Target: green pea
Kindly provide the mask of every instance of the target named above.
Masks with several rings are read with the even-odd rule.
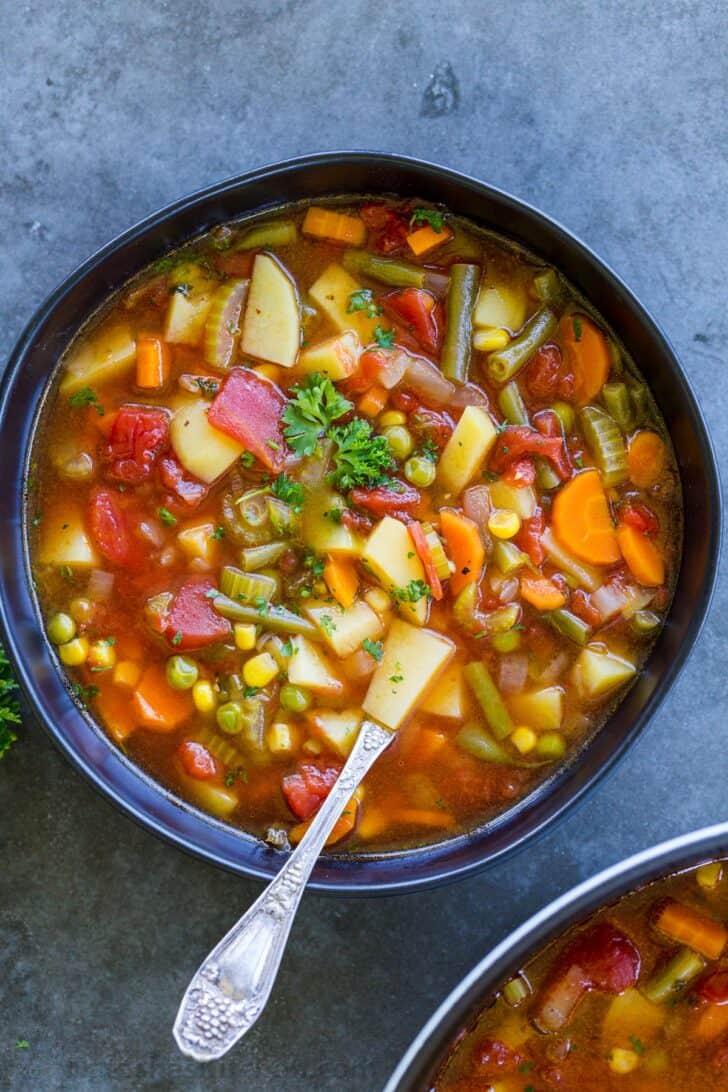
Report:
[[[436,472],[435,466],[429,459],[419,456],[413,456],[406,461],[404,471],[405,476],[411,484],[419,488],[426,488],[430,486],[434,483]]]
[[[281,688],[279,696],[280,705],[289,712],[300,713],[306,711],[311,705],[312,698],[308,690],[290,683],[286,683]]]
[[[199,671],[197,664],[193,659],[182,655],[176,655],[169,658],[166,665],[166,677],[171,687],[178,690],[187,690],[192,688],[198,679]]]
[[[507,653],[515,651],[519,649],[521,644],[521,634],[518,630],[512,629],[504,632],[498,632],[493,635],[491,639],[491,644],[494,650],[500,653]]]
[[[221,731],[227,734],[233,735],[237,734],[242,730],[244,722],[243,708],[239,702],[235,701],[229,701],[224,704],[219,706],[216,712],[216,718],[217,724]]]
[[[410,455],[414,447],[414,440],[410,432],[406,427],[399,425],[395,425],[384,429],[382,435],[386,438],[393,456],[399,460],[404,460]]]
[[[47,632],[49,640],[54,644],[61,645],[70,641],[76,636],[76,624],[71,616],[65,613],[59,612],[51,617],[47,625]]]

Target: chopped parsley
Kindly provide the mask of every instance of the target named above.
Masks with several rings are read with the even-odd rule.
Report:
[[[219,383],[214,379],[207,377],[197,377],[196,382],[199,392],[206,398],[212,400],[219,391]]]
[[[362,647],[377,663],[381,662],[383,655],[383,641],[373,641],[367,637],[362,640]]]
[[[351,313],[363,311],[370,318],[378,317],[382,313],[382,309],[376,302],[372,290],[368,289],[360,289],[350,294],[347,306],[347,313]]]
[[[82,705],[86,705],[88,702],[97,697],[100,692],[98,687],[94,686],[85,686],[77,682],[73,682],[71,688],[74,695]]]
[[[247,699],[255,697],[260,691],[260,687],[245,685],[243,692],[243,697]]]
[[[355,418],[346,424],[334,427],[330,434],[337,446],[333,456],[335,469],[328,477],[329,482],[337,489],[348,491],[356,487],[369,487],[385,484],[388,480],[388,474],[395,466],[387,439],[382,435],[373,435],[371,424],[362,418]]]
[[[17,693],[17,685],[4,650],[0,645],[0,758],[5,754],[17,737],[11,726],[20,724],[20,708]]]
[[[105,410],[99,401],[95,391],[89,386],[80,389],[69,397],[69,403],[72,408],[80,408],[88,406],[93,406],[99,416],[105,415]]]
[[[582,456],[577,454],[574,458],[574,462],[577,468],[582,469],[584,465]]]
[[[158,508],[158,515],[161,521],[167,526],[172,527],[176,525],[177,521],[176,517],[165,507]]]
[[[434,464],[437,462],[439,455],[439,451],[438,447],[432,439],[424,439],[416,453],[416,455]]]
[[[404,676],[401,672],[403,671],[401,665],[398,660],[395,664],[395,673],[389,677],[389,681],[395,684],[401,683],[404,679]]]
[[[323,512],[324,517],[330,519],[334,524],[339,525],[342,523],[342,513],[343,509],[339,508],[332,508]]]
[[[317,579],[321,579],[323,576],[325,568],[325,563],[323,559],[317,556],[312,551],[308,551],[304,559],[304,566],[311,571],[312,575]]]
[[[630,1034],[629,1038],[632,1048],[636,1054],[643,1055],[645,1051],[645,1047],[639,1038]]]
[[[239,767],[234,770],[230,770],[226,773],[225,782],[226,787],[232,787],[236,780],[240,780],[244,783],[248,783],[248,775],[246,770],[242,767]]]
[[[171,641],[172,645],[177,646],[181,643],[183,635],[181,631],[177,631],[173,637]]]
[[[239,461],[243,467],[248,468],[252,467],[255,461],[255,456],[249,451],[244,451],[239,457]]]
[[[578,315],[572,315],[572,324],[575,341],[578,342],[581,340],[582,334],[583,329],[581,320]]]
[[[286,439],[296,454],[300,456],[312,455],[315,450],[320,437],[330,428],[334,421],[350,411],[354,407],[336,389],[330,379],[323,377],[317,373],[312,373],[301,383],[292,388],[293,399],[286,405],[282,416],[286,426],[284,432]]]
[[[489,482],[494,482],[498,481],[500,476],[496,473],[489,470],[485,470],[482,474],[483,479]]]
[[[442,231],[444,224],[444,214],[434,209],[420,208],[416,208],[410,218],[409,225],[411,230],[421,224],[428,224],[438,235]]]
[[[319,624],[322,630],[330,637],[337,628],[330,614],[322,614],[319,619]]]
[[[25,1050],[29,1049],[29,1044],[28,1040],[24,1039],[17,1039],[15,1043],[15,1048],[19,1050]]]
[[[399,602],[418,602],[421,598],[431,598],[431,592],[427,584],[421,579],[412,579],[405,587],[393,588],[391,594],[394,599]]]
[[[303,507],[304,495],[304,489],[299,483],[292,480],[284,473],[280,473],[271,486],[271,490],[278,499],[290,505],[296,513],[300,513]]]
[[[224,526],[218,525],[212,533],[211,536],[214,539],[220,541],[225,537],[226,532]]]
[[[294,651],[291,638],[289,636],[281,645],[281,655],[288,658],[293,657]]]
[[[394,341],[395,332],[394,329],[386,329],[378,324],[375,328],[374,333],[374,337],[380,348],[392,348]]]
[[[269,448],[274,451],[280,451],[280,444],[276,441],[271,439],[267,439],[266,443]]]

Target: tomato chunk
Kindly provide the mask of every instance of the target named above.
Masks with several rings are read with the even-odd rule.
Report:
[[[507,484],[517,488],[533,485],[536,479],[536,468],[532,458],[528,457],[523,457],[514,461],[502,476],[503,480]]]
[[[190,580],[182,585],[175,596],[166,619],[166,636],[171,645],[178,651],[200,648],[224,640],[230,635],[231,627],[229,622],[214,610],[209,593],[215,588],[211,580],[204,578]]]
[[[533,516],[523,520],[521,527],[514,538],[514,543],[527,555],[534,565],[541,565],[545,557],[545,550],[541,541],[541,536],[545,529],[545,517],[543,511],[537,507]]]
[[[131,484],[139,483],[149,477],[157,460],[168,445],[170,414],[164,409],[126,404],[119,409],[110,432],[108,442],[102,450],[102,459],[108,463],[107,476],[116,481]]]
[[[222,765],[208,749],[201,743],[191,740],[185,740],[178,749],[177,753],[184,770],[189,776],[199,780],[209,780],[219,774],[222,770]]]
[[[316,763],[299,763],[296,772],[283,778],[282,783],[282,790],[290,809],[298,819],[305,820],[314,815],[328,795],[339,776],[342,768],[340,764],[320,761]]]
[[[439,309],[435,297],[427,290],[410,287],[390,292],[381,297],[381,303],[385,313],[396,319],[401,321],[425,351],[434,354],[438,353],[441,345],[441,326],[438,315]]]
[[[158,462],[158,476],[161,485],[172,494],[173,502],[179,503],[183,508],[188,510],[196,508],[208,495],[209,487],[195,478],[186,471],[174,456],[166,455]]]
[[[353,503],[372,512],[377,515],[391,514],[398,511],[406,511],[417,506],[421,500],[421,493],[415,488],[395,480],[391,486],[382,486],[367,488],[354,488],[351,492],[351,498]]]
[[[528,392],[532,398],[540,402],[551,402],[557,399],[573,402],[575,383],[574,376],[564,363],[561,351],[555,344],[547,344],[538,349],[529,360],[525,370],[525,381]]]
[[[408,218],[405,214],[394,210],[380,204],[368,204],[360,207],[359,214],[370,232],[369,244],[375,249],[384,254],[389,254],[405,246],[409,228]]]
[[[507,426],[497,437],[490,459],[490,468],[499,474],[508,470],[512,463],[526,455],[539,455],[548,459],[553,465],[556,472],[561,480],[568,480],[572,473],[562,436],[544,435],[536,429],[526,426]]]
[[[728,1005],[728,968],[721,968],[711,972],[698,983],[695,988],[695,994],[699,999],[714,1005]]]
[[[137,568],[143,559],[142,543],[133,533],[128,516],[128,510],[118,493],[103,487],[97,487],[90,493],[88,510],[90,530],[100,553],[112,564],[125,567]]]
[[[632,527],[641,534],[648,535],[655,535],[659,530],[659,520],[653,511],[646,505],[637,501],[632,501],[620,509],[619,515],[620,521]]]
[[[214,400],[208,412],[208,420],[211,425],[240,442],[268,468],[279,473],[293,455],[284,437],[282,416],[287,400],[280,390],[269,380],[248,369],[234,368]]]

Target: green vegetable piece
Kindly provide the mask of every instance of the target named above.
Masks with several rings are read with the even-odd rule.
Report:
[[[556,401],[550,408],[556,414],[560,421],[565,435],[569,435],[574,431],[575,423],[575,413],[573,408],[569,403],[561,401]]]
[[[462,263],[455,263],[450,268],[450,278],[447,299],[447,324],[441,357],[441,369],[444,375],[463,384],[467,379],[470,360],[472,336],[472,315],[479,291],[480,271],[478,266]]]
[[[297,229],[294,222],[286,220],[276,220],[268,222],[263,222],[246,231],[234,245],[233,250],[246,250],[262,248],[272,248],[289,246],[295,243],[297,239]]]
[[[504,632],[495,632],[491,638],[491,645],[494,650],[502,654],[513,652],[518,650],[521,646],[522,640],[520,631],[513,628]]]
[[[52,616],[47,625],[47,634],[49,639],[53,644],[58,645],[64,644],[70,641],[75,637],[77,628],[76,624],[71,616],[62,612],[58,612]]]
[[[625,433],[630,432],[634,427],[634,417],[628,389],[624,383],[619,382],[605,384],[602,389],[602,398],[607,411]]]
[[[661,618],[653,612],[644,609],[636,612],[631,619],[631,625],[634,632],[641,636],[647,636],[652,634],[661,626],[662,622]]]
[[[398,259],[378,257],[366,251],[353,249],[345,251],[341,259],[343,266],[349,273],[362,275],[394,287],[410,287],[423,288],[425,283],[425,269]]]
[[[316,448],[320,437],[329,429],[333,422],[351,410],[352,406],[336,389],[330,379],[323,377],[317,373],[311,373],[302,383],[292,387],[291,394],[295,397],[286,405],[282,416],[286,425],[284,433],[290,445],[298,456],[312,455]]]
[[[401,461],[406,459],[410,454],[414,447],[414,439],[408,429],[404,426],[394,425],[383,430],[382,434],[386,439],[392,454],[396,459]]]
[[[579,414],[579,420],[587,445],[602,476],[603,484],[607,487],[617,486],[628,478],[628,456],[624,437],[614,418],[596,406],[589,405],[582,408]]]
[[[284,473],[280,473],[271,486],[271,491],[275,497],[289,505],[296,512],[300,512],[303,506],[305,496],[303,486],[299,483],[293,480]]]
[[[635,419],[635,423],[638,425],[642,424],[649,415],[649,395],[646,387],[640,384],[632,386],[629,391],[634,411]]]
[[[484,663],[475,660],[464,667],[464,676],[483,712],[490,728],[497,740],[501,740],[507,737],[513,730],[513,722],[497,687]]]
[[[509,540],[495,540],[493,544],[492,559],[499,571],[506,576],[510,575],[529,563],[528,557]]]
[[[434,483],[436,475],[436,465],[428,458],[421,455],[415,455],[405,461],[404,472],[405,477],[410,483],[418,488],[427,488]]]
[[[166,677],[170,686],[177,690],[189,690],[195,685],[199,676],[199,669],[197,664],[192,658],[182,655],[175,655],[168,659],[166,665]]]
[[[536,479],[537,483],[542,490],[553,490],[557,488],[562,484],[561,480],[548,460],[541,458],[535,459],[536,469]]]
[[[474,723],[465,725],[458,733],[456,737],[456,743],[459,748],[477,759],[498,764],[517,764],[517,760],[495,739],[487,733],[485,729]]]
[[[684,991],[685,987],[701,974],[706,965],[706,960],[696,952],[684,946],[667,963],[657,970],[645,984],[638,987],[643,996],[652,1003],[659,1004],[667,1002]]]
[[[557,609],[543,614],[541,617],[545,620],[560,634],[582,647],[587,643],[592,633],[592,628],[584,621],[566,609]]]
[[[556,330],[558,323],[557,317],[550,308],[544,307],[528,319],[521,332],[504,348],[490,354],[487,363],[487,372],[490,379],[497,383],[507,383],[524,366],[536,350],[550,338]]]
[[[559,275],[555,269],[551,268],[547,268],[534,276],[533,281],[534,290],[538,299],[545,304],[552,305],[559,302],[563,294],[563,291]]]
[[[516,381],[509,381],[498,393],[497,398],[498,406],[509,424],[517,426],[529,425],[529,415]]]
[[[289,548],[285,542],[274,542],[253,547],[241,549],[241,564],[245,572],[255,572],[261,569],[275,564]]]
[[[234,601],[221,593],[212,599],[212,605],[218,613],[232,621],[262,624],[265,629],[271,632],[289,634],[301,634],[316,642],[322,640],[319,627],[279,605],[271,604],[262,600],[256,605]]]
[[[299,713],[305,712],[312,705],[312,697],[310,692],[302,687],[287,683],[280,688],[279,700],[282,707],[290,712]]]
[[[528,982],[524,976],[520,974],[509,980],[504,986],[502,993],[505,1001],[512,1007],[517,1007],[530,996],[532,991]]]
[[[550,760],[557,760],[565,755],[566,745],[563,735],[559,732],[555,731],[545,731],[539,737],[536,746],[536,753],[543,758]]]
[[[245,572],[232,566],[224,566],[221,573],[220,586],[223,594],[234,600],[253,603],[261,599],[268,603],[274,596],[277,588],[276,580],[260,573],[251,573]]]
[[[335,468],[327,479],[334,487],[343,491],[348,491],[356,487],[370,487],[385,484],[388,480],[388,475],[395,467],[386,437],[373,435],[371,424],[362,418],[356,417],[346,424],[332,427],[330,434],[336,445],[333,457]]]
[[[244,724],[244,713],[242,705],[239,701],[229,701],[219,706],[216,712],[216,719],[219,729],[224,733],[230,735],[238,734],[242,731]]]

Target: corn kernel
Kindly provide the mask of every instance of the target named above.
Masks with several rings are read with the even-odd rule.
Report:
[[[269,653],[263,652],[248,660],[243,667],[243,677],[246,684],[251,687],[264,687],[275,678],[279,671],[277,663]]]
[[[322,754],[323,746],[319,741],[312,739],[307,739],[302,746],[302,750],[309,754],[316,755]]]
[[[64,665],[71,667],[79,666],[86,662],[89,651],[89,641],[84,637],[78,637],[58,647],[59,658]]]
[[[391,410],[381,414],[378,420],[378,426],[383,429],[388,427],[405,425],[407,422],[406,414],[401,411]]]
[[[391,601],[389,596],[382,588],[371,588],[365,593],[364,598],[368,606],[377,613],[382,614],[391,609]]]
[[[511,340],[510,335],[507,330],[496,328],[486,328],[475,331],[473,337],[473,346],[476,350],[484,352],[490,352],[505,348]]]
[[[634,1050],[616,1047],[610,1051],[608,1058],[608,1063],[611,1070],[616,1073],[622,1075],[630,1073],[636,1068],[639,1063],[639,1056]]]
[[[129,689],[134,689],[139,681],[141,674],[141,666],[132,660],[123,660],[117,662],[114,668],[112,679],[113,684],[119,686]]]
[[[252,623],[236,623],[234,626],[234,639],[237,648],[243,651],[250,651],[255,647],[256,641],[256,626]]]
[[[213,685],[207,680],[200,679],[194,685],[192,689],[192,696],[194,705],[197,711],[203,715],[210,715],[214,713],[217,707],[217,697]]]
[[[489,518],[488,523],[488,529],[493,536],[502,540],[510,539],[517,534],[521,526],[521,519],[515,511],[508,509],[496,509]]]
[[[117,658],[115,648],[105,640],[101,640],[91,643],[89,650],[87,660],[89,667],[98,670],[107,670],[114,667]]]
[[[722,864],[718,861],[714,861],[699,867],[696,873],[696,878],[699,885],[704,888],[710,889],[716,887],[722,878]]]
[[[272,754],[279,755],[291,755],[296,749],[295,731],[290,723],[283,721],[272,723],[266,733],[266,744],[268,749]]]
[[[515,729],[511,734],[510,738],[512,743],[521,754],[525,754],[533,750],[537,743],[538,738],[535,732],[529,727],[522,726]]]

